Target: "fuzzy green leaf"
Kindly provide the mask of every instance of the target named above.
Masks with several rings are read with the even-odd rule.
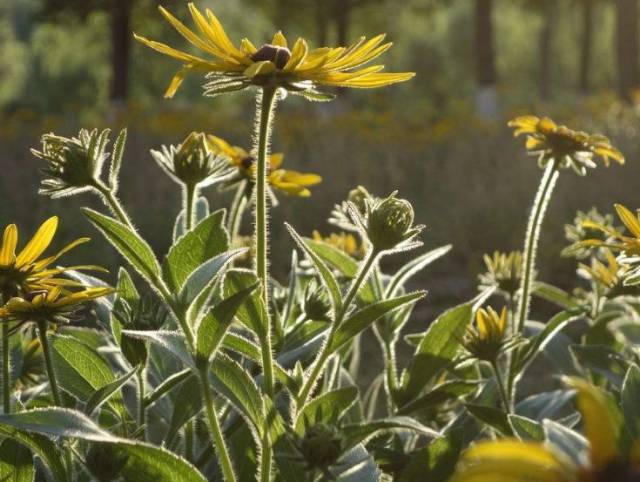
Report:
[[[454,380],[439,385],[425,394],[415,399],[409,403],[401,407],[397,411],[398,415],[413,415],[418,414],[423,411],[432,409],[443,403],[454,399],[458,399],[475,391],[481,384],[477,381],[463,381]]]
[[[507,417],[515,435],[521,440],[526,441],[533,441],[542,442],[544,439],[544,430],[542,425],[536,421],[519,415],[511,414]]]
[[[387,298],[395,296],[400,288],[403,288],[408,280],[427,266],[446,254],[451,250],[452,245],[447,245],[435,249],[421,255],[413,259],[404,265],[391,279],[386,290],[385,298]]]
[[[199,382],[197,377],[190,377],[181,384],[176,394],[173,404],[173,410],[167,433],[164,440],[165,445],[169,446],[183,425],[199,413],[203,405]]]
[[[634,438],[636,440],[640,439],[640,408],[638,404],[640,400],[640,368],[634,364],[629,367],[625,376],[622,387],[621,398],[626,427]]]
[[[202,196],[197,199],[195,209],[195,223],[197,224],[206,218],[210,212],[208,200]],[[186,214],[183,208],[176,219],[174,226],[172,239],[174,243],[186,233]]]
[[[117,191],[119,174],[120,172],[127,136],[127,129],[123,128],[120,132],[114,144],[110,162],[109,181],[109,185],[114,193]]]
[[[358,424],[351,424],[343,426],[341,432],[346,436],[348,447],[360,443],[364,443],[372,437],[383,432],[406,431],[416,434],[428,437],[438,437],[440,434],[436,431],[420,423],[412,417],[395,416],[382,419],[370,421]]]
[[[441,437],[435,439],[425,446],[412,454],[410,459],[400,474],[398,482],[422,482],[427,480],[430,482],[446,482],[453,473],[459,456],[462,449],[462,437],[459,430],[454,430]]]
[[[31,452],[28,448],[10,438],[6,438],[0,444],[0,480],[4,482],[33,482],[35,474],[35,469]]]
[[[490,426],[505,436],[513,436],[513,431],[509,423],[509,420],[506,413],[501,410],[491,406],[480,405],[476,404],[465,404],[468,411],[481,422]]]
[[[248,297],[243,305],[238,310],[236,314],[240,322],[256,334],[261,341],[265,340],[266,334],[267,313],[262,298],[258,292],[254,292]],[[254,286],[258,283],[258,279],[253,272],[246,270],[234,269],[228,271],[225,277],[224,288],[224,295],[228,297]]]
[[[305,424],[308,423],[312,425],[318,423],[323,423],[331,425],[337,423],[342,415],[356,402],[358,395],[358,391],[357,387],[346,387],[323,393],[303,406],[299,412],[295,424],[295,428],[300,434],[304,433]]]
[[[192,357],[189,353],[186,346],[184,335],[180,332],[176,331],[160,330],[154,331],[150,330],[146,331],[138,330],[123,330],[123,333],[130,337],[150,342],[168,351],[178,358],[187,366],[195,369],[195,365]]]
[[[192,369],[185,369],[176,373],[175,373],[164,380],[156,387],[154,391],[145,396],[144,403],[146,407],[150,406],[169,392],[174,388],[178,386],[194,375]]]
[[[121,388],[135,375],[139,368],[137,366],[136,368],[116,379],[112,382],[105,385],[100,388],[93,393],[86,403],[84,413],[91,417],[93,412],[113,396],[118,393]]]

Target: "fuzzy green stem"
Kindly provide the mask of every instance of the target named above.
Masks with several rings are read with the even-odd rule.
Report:
[[[493,372],[498,386],[502,404],[505,412],[507,413],[511,413],[511,406],[506,388],[500,371],[498,367],[496,361],[490,363]]]
[[[268,433],[266,429],[261,442],[261,449],[262,451],[261,455],[260,476],[260,482],[268,482],[271,480],[272,470],[271,468],[272,464],[272,449]],[[264,452],[266,449],[267,453]]]
[[[197,185],[186,185],[184,188],[184,199],[185,221],[185,225],[186,231],[191,231],[195,224],[195,215],[196,205],[195,207],[198,192]]]
[[[2,327],[2,372],[3,394],[3,405],[4,413],[6,414],[10,413],[11,376],[10,375],[10,350],[9,337],[10,337],[8,324],[4,323]]]
[[[185,458],[189,461],[193,461],[194,457],[194,420],[190,420],[186,423],[184,432],[185,440]]]
[[[144,368],[141,367],[136,374],[138,389],[138,425],[142,430],[142,439],[146,441],[146,407],[144,402],[145,394],[145,385]]]
[[[241,225],[242,218],[246,208],[247,202],[245,192],[246,194],[246,182],[242,182],[238,188],[234,197],[229,213],[228,229],[231,243],[233,244],[236,240],[239,234]]]
[[[94,186],[94,187],[101,195],[105,204],[122,223],[128,226],[131,230],[135,231],[135,228],[124,208],[112,190],[101,182],[97,181]]]
[[[215,410],[215,406],[208,379],[208,372],[204,370],[199,373],[199,379],[204,400],[208,422],[213,444],[217,453],[219,462],[225,482],[236,482],[236,477],[224,436]]]
[[[530,306],[531,296],[531,289],[534,280],[535,264],[535,260],[540,234],[542,223],[554,188],[559,174],[557,163],[554,161],[548,164],[541,181],[532,209],[527,229],[524,248],[523,270],[518,310],[517,329],[518,335],[523,333]]]
[[[371,249],[358,275],[351,285],[343,301],[341,308],[337,314],[326,341],[323,346],[320,353],[316,359],[311,372],[304,384],[297,399],[298,407],[301,407],[306,403],[311,392],[324,368],[326,362],[331,354],[331,346],[336,332],[343,320],[359,290],[374,266],[378,258],[378,251]]]

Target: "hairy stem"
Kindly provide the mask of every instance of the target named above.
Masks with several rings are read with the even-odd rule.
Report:
[[[378,258],[378,254],[375,250],[371,249],[358,275],[352,283],[343,301],[341,308],[337,314],[326,341],[314,363],[311,373],[304,383],[297,400],[298,407],[302,407],[307,401],[311,392],[324,368],[326,362],[331,354],[331,346],[336,332],[343,320],[363,283],[364,283],[375,264]]]
[[[185,221],[185,225],[186,231],[191,231],[195,224],[195,217],[196,203],[198,191],[197,186],[193,185],[188,185],[184,187],[184,199]]]
[[[131,230],[135,231],[135,227],[131,221],[126,211],[111,189],[98,180],[93,187],[100,193],[105,204],[122,223],[128,226]]]
[[[142,439],[146,441],[146,407],[144,402],[145,394],[145,383],[144,368],[141,367],[138,371],[136,375],[138,387],[138,424],[142,431]]]
[[[199,375],[199,380],[201,385],[201,389],[205,405],[208,423],[213,444],[217,453],[219,462],[225,482],[236,482],[236,477],[224,437],[215,408],[214,402],[208,379],[208,370],[202,370]]]
[[[496,361],[490,363],[493,372],[498,386],[502,404],[505,412],[507,413],[511,413],[511,405],[507,391],[500,371],[498,367]]]
[[[235,194],[229,213],[228,228],[231,245],[232,243],[232,246],[237,239],[240,232],[242,218],[247,205],[247,201],[245,196],[246,186],[246,180],[240,184]]]
[[[186,424],[184,429],[185,445],[185,457],[189,462],[194,460],[194,420],[189,420]]]

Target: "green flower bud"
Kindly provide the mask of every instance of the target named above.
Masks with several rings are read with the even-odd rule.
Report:
[[[342,453],[342,440],[337,430],[330,426],[321,423],[308,428],[300,444],[299,450],[302,456],[309,467],[324,470],[337,462]]]
[[[329,321],[328,315],[331,309],[331,304],[325,289],[322,287],[316,287],[315,284],[309,284],[305,290],[304,311],[307,319],[315,321]]]
[[[367,233],[369,240],[376,251],[383,251],[396,248],[416,236],[423,228],[422,226],[413,227],[414,217],[414,212],[411,204],[407,201],[402,199],[398,199],[391,195],[391,196],[374,204],[370,209],[367,221]]]
[[[128,455],[121,449],[116,446],[107,444],[96,444],[91,446],[86,457],[86,463],[89,470],[94,477],[100,482],[110,482],[118,479],[122,471],[128,460]]]
[[[161,151],[152,150],[151,154],[162,169],[175,181],[180,184],[203,187],[226,179],[231,173],[228,163],[223,159],[214,155],[211,150],[204,133],[193,132],[178,146],[162,146]]]
[[[104,151],[108,141],[108,135],[110,131],[106,129],[100,132],[96,129],[90,132],[82,128],[77,137],[67,138],[50,133],[42,136],[42,150],[31,149],[32,154],[44,161],[45,165],[41,170],[43,177],[41,184],[40,193],[56,198],[80,193],[93,188],[98,182],[105,161],[110,155]]]
[[[350,191],[348,195],[347,200],[353,204],[356,208],[360,214],[364,215],[367,211],[367,203],[373,200],[372,196],[369,193],[364,187],[358,185],[358,187]]]

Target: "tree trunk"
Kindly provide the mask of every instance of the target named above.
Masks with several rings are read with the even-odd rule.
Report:
[[[638,0],[616,0],[616,16],[617,20],[616,37],[617,62],[618,66],[618,89],[620,96],[628,100],[632,91],[639,86],[639,58]]]
[[[475,58],[476,80],[478,89],[476,97],[476,108],[479,115],[486,118],[496,118],[498,113],[496,83],[497,85],[497,72],[495,64],[495,55],[493,21],[492,17],[493,9],[493,0],[476,0],[475,7]]]
[[[579,88],[582,93],[588,93],[590,89],[590,79],[591,61],[593,46],[594,12],[594,0],[583,0],[582,20],[583,24],[581,44],[579,78]]]
[[[111,10],[112,20],[111,28],[112,40],[112,69],[111,92],[111,100],[114,105],[121,105],[127,102],[128,95],[128,85],[129,63],[131,40],[130,23],[132,0],[113,0],[113,5]]]
[[[550,2],[546,2],[542,5],[543,25],[540,33],[539,44],[539,85],[540,95],[543,100],[549,100],[551,96],[552,72],[552,50],[555,12],[553,6]]]
[[[337,42],[338,46],[348,46],[351,15],[351,0],[336,0],[334,4],[334,13],[336,21],[337,35]]]

